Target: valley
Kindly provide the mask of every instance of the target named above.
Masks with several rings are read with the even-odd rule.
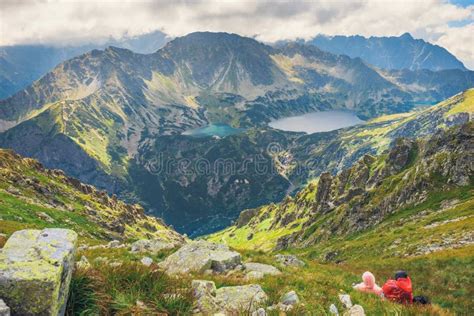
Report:
[[[162,217],[179,231],[195,236],[225,227],[243,209],[281,200],[289,189],[300,187],[326,169],[335,172],[357,160],[364,152],[374,152],[378,146],[371,133],[356,127],[304,136],[267,127],[271,121],[318,111],[349,110],[363,120],[412,110],[417,104],[437,102],[465,90],[474,84],[474,72],[457,69],[435,71],[415,70],[386,70],[370,67],[361,60],[324,52],[313,46],[294,43],[276,47],[263,44],[253,39],[226,33],[197,32],[173,40],[153,54],[138,54],[128,50],[112,47],[102,50],[94,50],[64,62],[29,87],[0,102],[0,147],[14,149],[19,154],[37,159],[47,167],[61,169],[70,175],[107,191],[133,203],[142,203],[149,213]],[[186,158],[185,165],[203,157],[210,165],[225,160],[236,170],[246,167],[237,177],[216,172],[197,175],[172,168],[164,174],[157,174],[149,164],[161,163],[160,155],[167,159]],[[240,133],[220,139],[188,139],[180,135],[204,126],[204,133],[233,134],[232,129],[242,129]],[[255,174],[256,161],[272,173]],[[369,121],[368,130],[380,124],[390,125],[390,121],[373,124]],[[266,148],[274,142],[278,145],[269,153]],[[216,124],[227,124],[230,128],[218,129]],[[358,136],[348,142],[352,134]]]
[[[193,315],[204,316],[335,315],[354,316],[377,315],[463,315],[474,309],[472,273],[474,263],[474,73],[445,48],[407,34],[396,36],[326,36],[270,42],[233,33],[200,31],[178,36],[168,36],[162,28],[139,36],[124,35],[93,44],[47,46],[39,44],[0,48],[0,122],[0,315],[108,315]],[[410,294],[428,296],[429,305],[393,298],[385,287],[376,295],[355,289],[365,270],[373,272],[380,287],[399,270],[406,270],[414,287]],[[35,66],[35,58],[45,60]]]

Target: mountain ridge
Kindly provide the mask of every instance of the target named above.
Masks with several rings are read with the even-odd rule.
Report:
[[[2,233],[11,233],[16,230],[27,228],[61,227],[74,229],[84,241],[97,239],[105,241],[116,240],[131,240],[143,238],[155,238],[172,241],[181,240],[183,237],[167,226],[158,218],[146,216],[143,207],[124,203],[114,195],[110,196],[104,191],[99,190],[74,178],[65,175],[63,171],[55,169],[47,169],[35,159],[24,158],[10,150],[0,149],[0,225]]]
[[[235,248],[269,251],[273,249],[306,248],[314,245],[321,246],[336,241],[347,240],[358,234],[367,234],[393,217],[400,218],[398,214],[407,213],[413,217],[404,214],[404,218],[407,222],[414,221],[419,217],[436,215],[437,210],[443,207],[441,202],[445,203],[444,208],[451,208],[455,205],[463,205],[462,211],[450,213],[452,217],[470,221],[462,215],[467,212],[472,204],[473,172],[472,166],[473,136],[473,123],[469,122],[416,140],[403,138],[398,138],[394,146],[379,156],[365,155],[350,167],[336,174],[325,172],[321,174],[318,180],[311,183],[293,197],[289,196],[282,202],[244,211],[234,225],[227,229],[209,236],[209,240],[226,243]],[[418,255],[424,251],[431,252],[429,248],[424,246],[424,240],[435,240],[428,235],[422,236],[406,236],[410,239],[408,255]],[[473,236],[461,230],[462,226],[456,226],[450,237],[455,237],[461,247],[473,243]],[[337,254],[330,255],[325,259],[334,261],[339,255],[343,256],[344,250],[338,251],[332,247]],[[452,242],[435,251],[452,247],[456,243]],[[376,251],[389,252],[385,248]],[[396,249],[391,248],[392,257]],[[437,234],[432,228],[429,233]],[[397,230],[392,227],[388,230]]]
[[[29,45],[0,46],[0,99],[4,99],[25,88],[51,70],[61,62],[79,55],[91,50],[96,49],[105,48],[110,45],[119,46],[141,53],[150,53],[154,52],[166,42],[166,35],[158,31],[135,37],[127,37],[121,40],[108,40],[103,43],[71,46],[45,45],[41,44]]]
[[[432,70],[455,69],[467,70],[463,63],[443,47],[429,43],[421,39],[414,39],[409,33],[405,33],[399,36],[380,37],[372,36],[368,38],[359,35],[353,36],[344,36],[340,35],[332,36],[328,36],[320,35],[307,42],[329,52],[347,55],[351,57],[358,57],[375,66],[386,69],[407,69],[414,70],[427,69]]]

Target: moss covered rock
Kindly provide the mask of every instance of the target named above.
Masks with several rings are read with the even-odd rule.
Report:
[[[169,275],[178,274],[185,274],[191,272],[203,272],[210,269],[216,272],[222,273],[232,269],[241,264],[241,256],[238,252],[232,251],[225,245],[213,243],[201,240],[189,243],[182,247],[159,264]]]
[[[74,264],[74,256],[77,246],[77,235],[74,231],[65,229],[46,229],[42,230],[23,230],[15,232],[9,239],[0,253],[0,295],[11,309],[13,314],[24,315],[63,315],[68,294],[69,285]]]

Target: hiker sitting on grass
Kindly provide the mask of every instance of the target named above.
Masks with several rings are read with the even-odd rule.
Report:
[[[366,271],[362,276],[363,282],[353,286],[356,290],[367,293],[372,293],[392,301],[404,304],[409,304],[413,303],[422,304],[429,304],[429,300],[423,296],[419,296],[413,297],[413,294],[411,280],[405,271],[398,271],[395,275],[395,279],[389,279],[381,288],[376,284],[374,275],[370,272]]]

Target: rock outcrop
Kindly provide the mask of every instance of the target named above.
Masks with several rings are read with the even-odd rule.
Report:
[[[201,240],[186,244],[177,251],[168,257],[163,261],[159,263],[159,266],[166,271],[166,273],[171,275],[178,274],[184,274],[192,272],[203,272],[207,270],[211,270],[214,272],[221,273],[233,269],[241,264],[241,256],[238,252],[232,251],[226,245],[213,243]]]
[[[278,254],[274,256],[277,262],[284,266],[298,267],[302,267],[305,266],[305,262],[304,262],[293,255],[286,255]]]
[[[77,235],[73,230],[51,228],[42,230],[23,230],[15,232],[9,239],[0,253],[0,295],[11,309],[12,313],[18,315],[64,315],[74,263],[74,256],[77,246]]]
[[[321,174],[319,179],[317,192],[315,200],[317,207],[318,210],[324,213],[328,211],[330,209],[330,205],[328,203],[330,196],[331,190],[331,186],[333,179],[330,173],[326,172],[325,172]]]
[[[258,209],[246,209],[241,212],[238,218],[235,223],[236,227],[241,227],[249,223],[250,220],[258,213]]]

